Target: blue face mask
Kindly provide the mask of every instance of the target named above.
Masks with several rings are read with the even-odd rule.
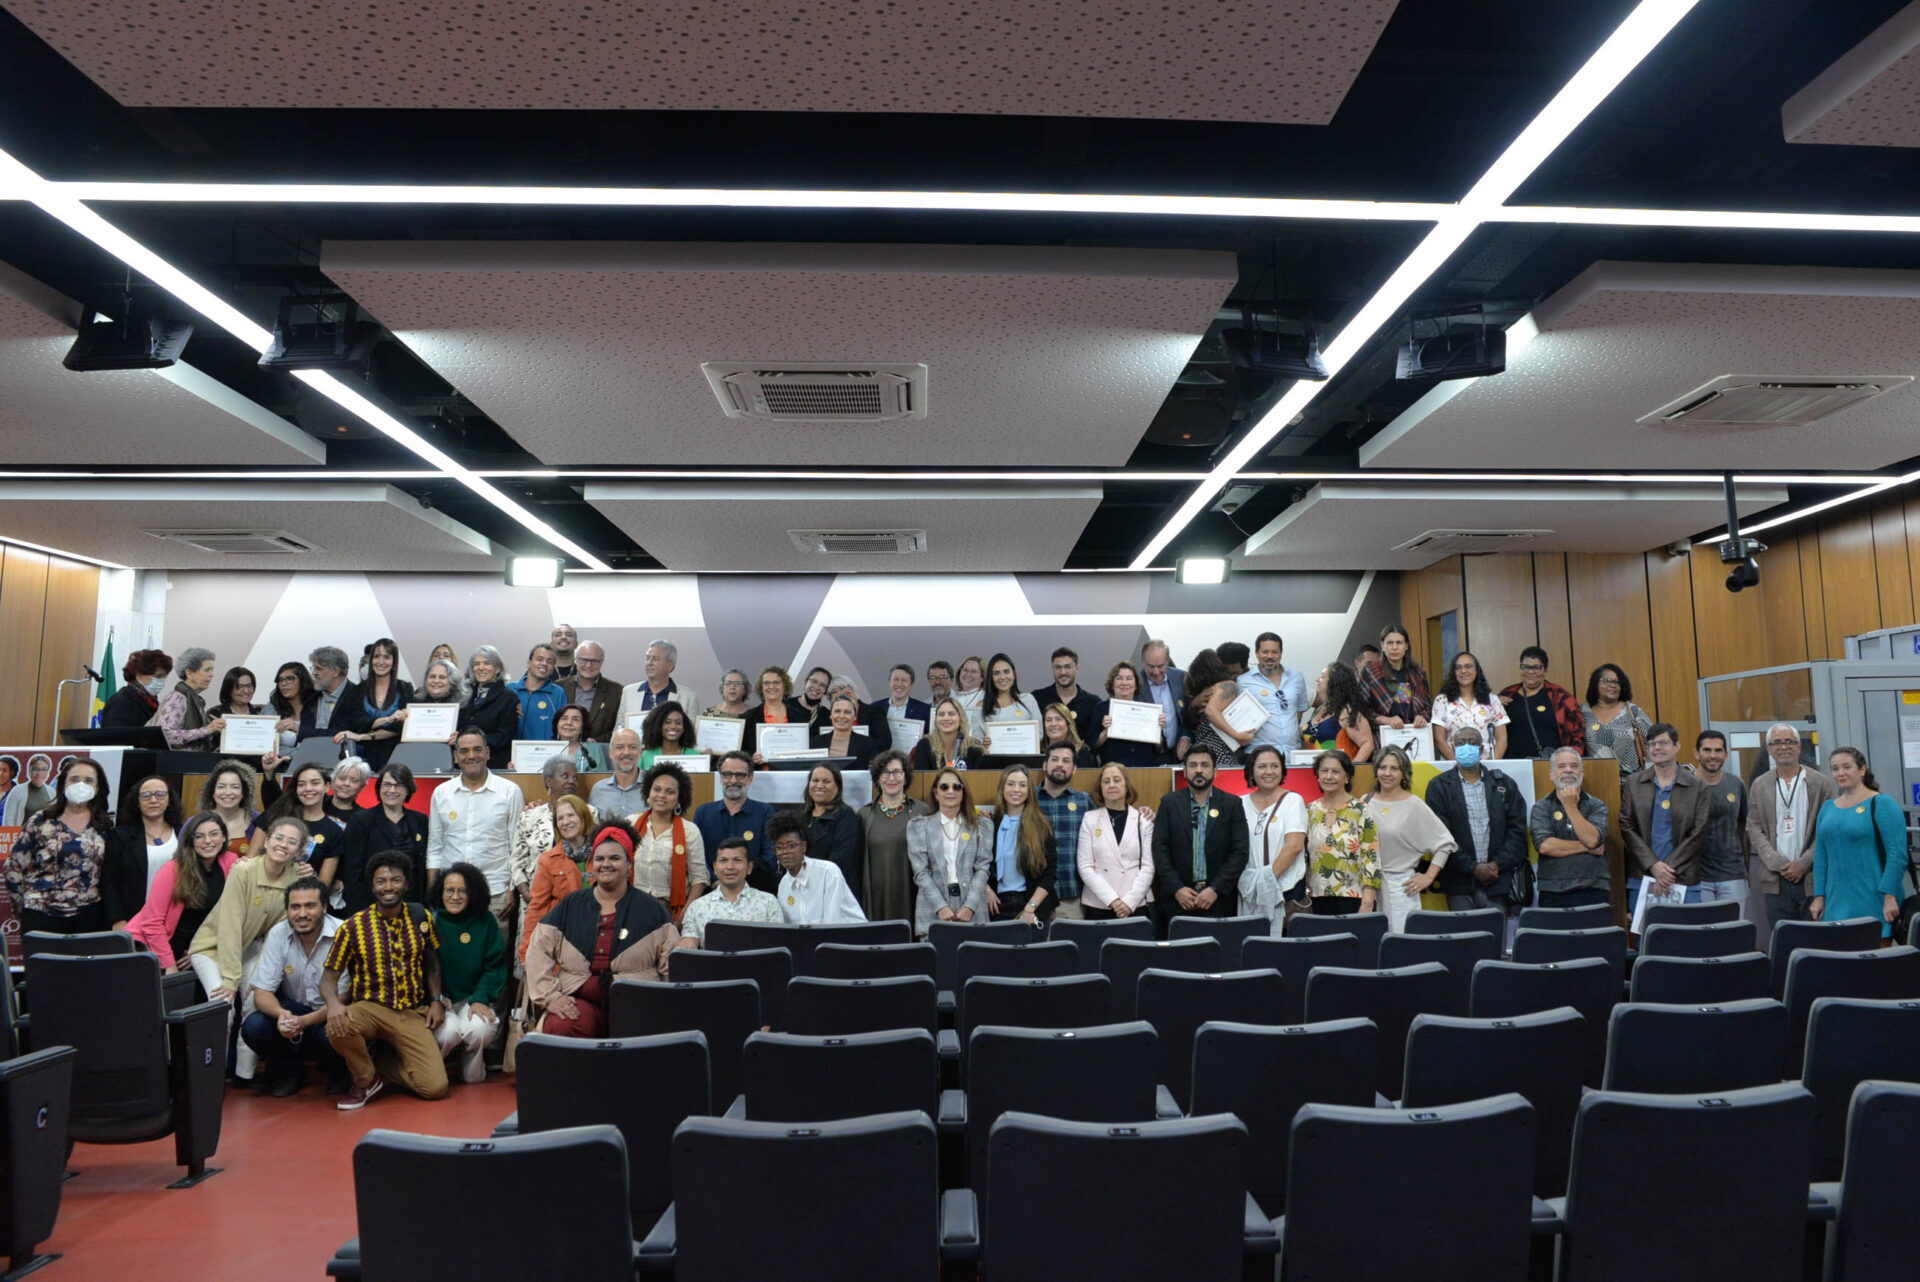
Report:
[[[1477,767],[1480,763],[1482,750],[1481,745],[1468,743],[1456,746],[1454,750],[1456,762],[1460,767],[1469,768]]]

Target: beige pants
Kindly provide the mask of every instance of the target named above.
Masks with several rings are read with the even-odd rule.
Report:
[[[1061,899],[1056,901],[1054,916],[1076,919],[1085,919],[1085,914],[1080,899],[1076,897],[1072,899]]]
[[[330,1038],[331,1047],[343,1058],[358,1089],[371,1084],[377,1075],[370,1044],[385,1044],[394,1062],[382,1065],[380,1071],[389,1081],[425,1099],[445,1098],[449,1089],[444,1060],[433,1031],[428,1027],[425,1007],[400,1012],[371,1001],[357,1001],[347,1008],[352,1031]]]

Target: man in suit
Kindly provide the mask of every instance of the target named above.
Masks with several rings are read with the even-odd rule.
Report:
[[[1761,864],[1760,877],[1769,929],[1783,920],[1810,920],[1807,908],[1811,886],[1815,825],[1827,802],[1838,794],[1833,778],[1801,762],[1801,740],[1796,727],[1783,723],[1770,726],[1764,744],[1774,766],[1754,779],[1749,790],[1747,837]]]
[[[1622,780],[1622,835],[1628,854],[1628,897],[1630,911],[1637,902],[1642,878],[1654,877],[1656,893],[1665,894],[1676,884],[1686,887],[1685,902],[1700,902],[1701,857],[1709,827],[1710,794],[1706,784],[1693,773],[1681,770],[1678,763],[1678,732],[1670,723],[1658,722],[1646,732],[1648,767]]]
[[[1438,887],[1447,897],[1449,911],[1460,911],[1493,906],[1506,911],[1509,944],[1521,906],[1511,901],[1515,877],[1527,858],[1527,823],[1519,787],[1504,773],[1482,765],[1483,739],[1478,729],[1460,725],[1449,734],[1456,767],[1437,776],[1427,787],[1425,802],[1453,835],[1458,853],[1442,866]]]
[[[1142,647],[1141,658],[1146,680],[1143,699],[1158,704],[1166,716],[1162,754],[1169,761],[1184,759],[1189,737],[1184,732],[1184,691],[1186,672],[1171,665],[1169,646],[1164,640],[1152,639]]]
[[[1156,903],[1162,936],[1169,920],[1176,915],[1231,916],[1236,910],[1238,881],[1248,859],[1249,838],[1244,809],[1238,797],[1214,790],[1215,760],[1213,750],[1204,743],[1188,744],[1182,763],[1188,789],[1171,791],[1160,801],[1153,833]]]
[[[931,709],[929,704],[913,697],[911,693],[916,677],[915,671],[910,665],[899,663],[890,668],[888,680],[889,698],[874,701],[865,707],[862,722],[875,717],[883,730],[889,718],[902,718],[916,722],[924,735]],[[877,750],[892,746],[890,739],[882,737]],[[913,745],[908,743],[906,750],[910,750]]]
[[[599,642],[590,640],[578,645],[573,654],[575,673],[561,682],[561,689],[567,704],[585,708],[587,740],[606,743],[615,729],[619,728],[618,713],[622,695],[622,684],[601,674],[605,651]]]
[[[309,654],[309,663],[317,693],[303,705],[297,741],[323,736],[332,737],[347,731],[363,733],[369,729],[371,719],[366,713],[363,697],[358,685],[348,679],[348,658],[340,647],[321,646]]]

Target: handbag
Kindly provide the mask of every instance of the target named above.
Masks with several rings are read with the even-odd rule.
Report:
[[[1513,905],[1524,907],[1532,906],[1535,894],[1535,865],[1528,859],[1523,859],[1521,863],[1513,872],[1508,899]]]

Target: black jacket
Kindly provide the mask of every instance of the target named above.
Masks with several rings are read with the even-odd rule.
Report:
[[[915,771],[933,771],[939,768],[940,763],[936,759],[929,738],[923,737],[912,749],[910,755],[910,766]],[[966,769],[971,770],[979,769],[984,750],[976,744],[964,750],[961,759]]]
[[[855,810],[842,803],[821,816],[811,818],[810,848],[807,856],[825,859],[839,867],[854,898],[861,901],[863,892],[864,856],[864,829]]]
[[[472,690],[461,710],[460,727],[475,726],[485,734],[490,751],[489,768],[504,772],[511,755],[511,743],[518,733],[521,714],[520,702],[503,678]]]
[[[1232,915],[1238,901],[1237,883],[1248,859],[1249,835],[1241,799],[1216,788],[1210,791],[1206,849],[1207,885],[1219,893],[1214,915]],[[1194,885],[1192,835],[1194,814],[1192,792],[1182,789],[1166,794],[1159,804],[1151,842],[1156,869],[1155,892],[1167,912],[1176,912],[1175,893],[1180,887]]]
[[[319,702],[322,697],[318,691],[306,701],[302,709],[296,742],[323,736],[330,737],[342,731],[365,732],[369,727],[370,719],[365,712],[363,694],[359,686],[351,680],[343,681],[328,728],[319,728],[316,723]]]
[[[138,686],[128,685],[122,687],[104,703],[100,717],[100,728],[135,728],[147,726],[157,711],[157,701]]]
[[[1442,868],[1436,889],[1449,894],[1469,894],[1481,888],[1494,900],[1511,893],[1514,872],[1527,858],[1527,823],[1520,789],[1500,770],[1483,768],[1482,777],[1488,788],[1488,853],[1502,870],[1499,879],[1483,887],[1471,874],[1477,858],[1459,770],[1444,771],[1429,784],[1424,800],[1448,828],[1459,848]]]
[[[346,823],[344,833],[337,839],[339,846],[334,878],[343,885],[344,915],[350,915],[372,905],[373,899],[370,885],[365,878],[365,865],[372,855],[390,850],[400,850],[412,859],[414,867],[404,898],[424,904],[426,877],[425,862],[429,822],[427,815],[411,810],[405,810],[398,825],[389,821],[380,806],[358,812]]]
[[[102,873],[101,895],[110,924],[130,920],[145,904],[147,897],[147,857],[144,823],[138,821],[113,828],[106,834]]]
[[[1036,877],[1027,877],[1028,889],[1025,893],[1029,900],[1033,891],[1042,889],[1046,890],[1046,897],[1037,910],[1036,917],[1041,922],[1050,921],[1058,904],[1057,880],[1058,856],[1055,838],[1049,823],[1044,842],[1046,864],[1042,873]],[[982,819],[979,830],[982,838],[996,842],[998,827],[998,810]],[[989,886],[997,895],[1001,893],[999,882],[999,864],[997,854],[989,862]],[[1018,917],[1018,910],[1003,905],[1001,912],[992,915],[994,920],[1010,920]]]
[[[759,728],[766,724],[764,703],[748,709],[743,717],[744,727],[741,748],[750,755],[758,750],[757,739]],[[797,699],[789,698],[785,700],[787,724],[808,726],[811,731],[811,719],[805,708],[801,706]]]
[[[883,724],[879,738],[872,732],[862,734],[856,729],[850,732],[848,750],[845,756],[851,759],[853,765],[845,768],[869,769],[874,756],[890,742],[889,733]],[[833,727],[829,724],[824,726],[816,726],[810,734],[810,746],[816,749],[825,748],[831,751],[832,745]]]

